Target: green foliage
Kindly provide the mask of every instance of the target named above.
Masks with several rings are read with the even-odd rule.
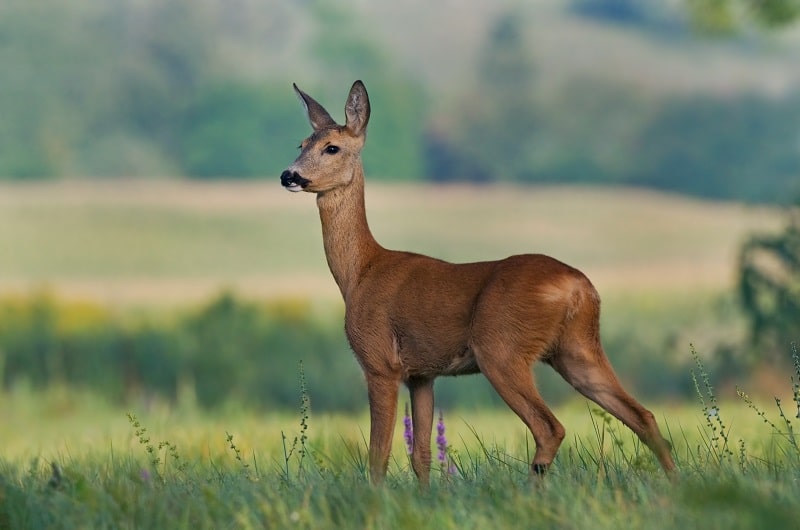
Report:
[[[427,100],[425,92],[418,84],[404,80],[380,77],[374,82],[367,78],[365,80],[369,87],[372,110],[368,132],[368,143],[362,155],[366,172],[371,178],[399,181],[414,181],[422,178],[424,161],[423,138]]]
[[[428,176],[435,180],[509,181],[532,180],[532,151],[538,138],[538,110],[533,97],[535,90],[535,71],[525,38],[523,17],[517,13],[508,12],[498,16],[491,26],[478,62],[479,84],[471,91],[465,94],[455,110],[450,130],[437,132],[432,139],[434,143],[428,151]]]
[[[9,139],[0,143],[0,175],[15,177],[43,177],[66,174],[72,175],[107,176],[162,173],[169,171],[170,143],[174,140],[172,127],[184,101],[202,84],[210,58],[210,43],[203,38],[204,11],[195,9],[192,1],[180,0],[166,4],[156,3],[109,2],[95,9],[87,9],[86,5],[62,0],[49,0],[44,17],[41,3],[16,2],[5,7],[0,22],[0,54],[8,71],[0,98],[0,112],[4,117],[0,135]]]
[[[337,114],[353,79],[364,79],[374,103],[368,145],[363,158],[368,173],[373,179],[491,182],[495,181],[634,184],[696,195],[754,201],[785,202],[798,193],[795,130],[800,107],[796,93],[773,99],[742,94],[741,84],[732,84],[730,95],[704,90],[698,95],[643,85],[628,86],[604,73],[562,77],[561,66],[553,77],[548,69],[567,60],[536,61],[531,19],[536,9],[521,5],[502,9],[480,29],[486,34],[481,47],[464,46],[466,70],[475,73],[474,79],[453,79],[451,84],[429,89],[420,73],[429,69],[425,57],[414,58],[414,67],[402,67],[391,39],[374,29],[374,12],[357,3],[316,0],[291,6],[272,0],[263,6],[246,3],[231,7],[219,0],[122,0],[100,3],[48,0],[44,2],[14,2],[2,7],[0,54],[6,72],[0,94],[0,179],[28,179],[78,175],[95,177],[181,175],[199,178],[251,178],[275,175],[291,161],[294,146],[309,132],[290,87],[294,80]],[[626,24],[641,28],[635,39],[660,38],[658,45],[671,53],[692,36],[684,7],[651,0],[573,0],[555,17],[584,16],[603,23]],[[798,0],[694,0],[688,3],[691,19],[707,33],[732,33],[750,21],[771,28],[794,21],[800,11]],[[750,61],[759,48],[731,37],[730,56]]]
[[[795,207],[791,212],[786,228],[781,233],[755,235],[743,244],[739,257],[739,289],[742,305],[750,323],[750,334],[752,345],[758,349],[760,359],[766,355],[776,357],[786,345],[798,339],[800,316],[800,211]]]
[[[180,165],[187,174],[201,178],[233,176],[238,177],[255,177],[267,174],[277,174],[288,162],[294,149],[301,139],[306,136],[297,102],[288,85],[266,89],[262,86],[239,83],[210,87],[199,92],[194,100],[186,108],[180,118],[180,129],[177,135],[180,139],[179,156]]]
[[[340,118],[348,89],[356,78],[363,80],[369,92],[372,112],[368,129],[368,143],[362,154],[365,170],[370,178],[406,181],[420,179],[423,171],[423,133],[428,102],[424,88],[410,76],[391,66],[391,58],[382,47],[378,36],[371,33],[367,22],[349,6],[330,0],[310,1],[309,14],[316,28],[308,48],[319,78],[324,82],[307,88],[303,83],[297,83],[318,100],[340,124],[345,120]],[[300,120],[303,113],[298,110],[294,121]]]
[[[779,27],[788,25],[796,21],[800,13],[800,1],[796,0],[773,0],[769,1],[755,0],[747,0],[747,5],[750,11],[758,22],[768,27]]]
[[[666,103],[643,129],[632,147],[637,154],[637,163],[628,169],[627,183],[675,191],[682,191],[705,197],[724,198],[738,197],[756,201],[785,202],[800,194],[800,182],[797,177],[800,167],[798,163],[795,129],[800,116],[800,98],[796,95],[780,101],[754,96],[742,96],[728,100],[697,97],[675,99]]]
[[[40,178],[67,175],[110,177],[118,176],[179,174],[195,177],[251,177],[277,174],[291,159],[293,149],[307,133],[301,110],[292,92],[289,73],[253,76],[219,51],[212,35],[224,40],[230,22],[215,15],[215,10],[232,9],[215,2],[174,1],[108,2],[90,9],[86,3],[49,0],[46,18],[35,4],[16,2],[4,8],[0,23],[0,54],[7,72],[0,95],[0,178]],[[362,32],[324,31],[312,49],[327,67],[321,75],[334,71],[348,83],[361,76],[375,89],[378,110],[372,125],[371,151],[365,162],[377,177],[408,179],[420,176],[424,94],[418,85],[389,72],[371,40],[359,36]],[[331,27],[328,23],[332,5],[321,12],[323,28]]]
[[[295,373],[297,362],[302,358],[314,375],[310,382],[319,393],[313,396],[319,410],[357,410],[364,405],[363,382],[356,363],[348,361],[351,356],[341,331],[321,323],[306,304],[289,301],[263,306],[239,300],[225,293],[205,307],[160,323],[122,319],[101,308],[59,303],[47,294],[40,294],[29,300],[7,300],[0,305],[0,347],[5,359],[3,387],[8,388],[26,381],[39,388],[59,384],[92,390],[117,403],[131,403],[155,398],[173,402],[188,400],[207,408],[219,407],[229,402],[244,404],[253,408],[285,408],[294,404],[296,383],[287,374]]]
[[[304,363],[303,378],[308,380],[307,409],[313,401],[316,410],[362,411],[367,405],[363,377],[345,339],[340,315],[318,315],[306,301],[289,299],[265,304],[246,301],[226,292],[200,307],[165,315],[158,311],[126,316],[93,304],[61,301],[44,291],[30,297],[0,299],[0,372],[3,389],[31,386],[35,389],[63,387],[92,392],[120,406],[163,401],[179,407],[198,406],[209,411],[234,404],[257,410],[284,410],[296,407],[296,374],[298,361]],[[616,371],[634,395],[650,398],[688,396],[691,389],[683,376],[687,364],[671,358],[675,346],[640,324],[632,335],[629,327],[609,327],[603,339]],[[437,379],[436,388],[437,403],[444,407],[479,408],[506,406],[483,376],[477,376]],[[560,403],[575,397],[577,393],[548,367],[536,365],[538,386],[550,403]],[[664,322],[665,316],[634,303],[629,310],[647,322]],[[686,311],[673,325],[697,319],[692,312]],[[701,326],[716,325],[703,320]]]
[[[177,448],[176,444],[168,441],[161,441],[155,446],[148,434],[147,428],[139,421],[135,414],[128,413],[127,416],[129,422],[134,431],[134,435],[140,445],[144,449],[147,454],[154,476],[162,480],[168,469],[167,464],[170,460],[172,464],[170,471],[185,472],[189,463],[181,460]],[[56,476],[57,467],[53,463],[54,469],[54,476]],[[229,441],[233,447],[232,439],[229,435]],[[160,457],[163,450],[164,458]]]
[[[706,426],[703,441],[709,454],[715,460],[717,464],[730,463],[734,456],[729,441],[729,431],[723,420],[718,400],[711,384],[710,376],[692,344],[689,349],[697,367],[697,373],[693,368],[691,375],[695,390],[701,404]],[[702,380],[702,389],[698,379]]]
[[[723,34],[732,32],[737,26],[736,16],[733,9],[734,2],[727,0],[690,0],[688,5],[692,18],[694,24],[703,31],[712,34]]]
[[[788,26],[795,22],[800,14],[800,2],[795,0],[689,0],[688,7],[693,22],[699,30],[713,34],[728,34],[737,31],[750,21],[766,28],[776,28]]]
[[[526,40],[524,13],[502,12],[492,24],[478,59],[478,83],[440,116],[429,129],[426,152],[426,174],[433,180],[448,180],[540,182],[597,182],[633,185],[674,191],[703,197],[743,199],[749,201],[784,203],[799,195],[796,124],[800,118],[800,97],[794,92],[778,98],[740,92],[732,96],[686,94],[653,96],[638,88],[592,78],[569,79],[548,97],[544,96]]]

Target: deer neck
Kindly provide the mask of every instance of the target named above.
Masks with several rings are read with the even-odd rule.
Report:
[[[364,195],[364,178],[363,167],[359,164],[354,170],[353,178],[349,185],[316,195],[322,227],[324,248],[329,268],[346,302],[369,262],[381,248],[372,235],[367,222]]]

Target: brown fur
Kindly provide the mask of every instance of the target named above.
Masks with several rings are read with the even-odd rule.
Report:
[[[430,443],[433,418],[433,380],[439,376],[482,372],[509,406],[528,425],[537,447],[530,469],[540,475],[552,461],[566,432],[536,390],[530,368],[535,361],[546,361],[574,387],[622,421],[654,452],[666,473],[675,470],[668,443],[662,436],[652,414],[623,390],[599,343],[599,295],[583,273],[543,254],[516,255],[499,261],[453,264],[423,255],[385,249],[374,240],[367,223],[364,200],[364,175],[360,157],[370,113],[369,100],[363,84],[358,80],[352,87],[345,108],[347,124],[339,127],[320,104],[295,87],[315,132],[303,142],[301,154],[280,178],[290,190],[316,192],[327,262],[345,301],[345,331],[366,378],[371,416],[369,461],[372,482],[380,483],[385,477],[395,424],[399,385],[405,383],[411,395],[414,442],[412,466],[422,485],[428,483],[431,460]],[[325,152],[332,146],[339,149],[335,152]]]

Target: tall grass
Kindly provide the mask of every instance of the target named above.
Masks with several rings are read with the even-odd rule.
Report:
[[[129,416],[128,443],[85,451],[0,460],[0,528],[296,528],[509,528],[513,527],[604,528],[790,528],[797,522],[800,463],[794,420],[777,401],[777,420],[740,390],[740,404],[718,399],[711,376],[695,353],[698,407],[671,410],[662,423],[672,441],[680,476],[674,484],[663,475],[651,455],[630,432],[602,411],[577,407],[563,411],[570,421],[581,417],[588,428],[567,440],[545,479],[532,482],[527,475],[533,445],[521,430],[511,431],[514,444],[489,427],[494,418],[462,422],[445,410],[441,421],[447,424],[448,458],[435,467],[430,490],[420,491],[410,468],[400,428],[385,488],[371,488],[367,475],[367,452],[362,420],[346,429],[312,413],[304,384],[297,418],[285,418],[282,427],[247,435],[244,418],[231,414],[212,426],[215,448],[199,446],[176,428],[176,422],[157,422],[158,415]],[[800,360],[793,349],[795,373],[789,380],[797,407]],[[201,417],[187,423],[203,432]],[[172,431],[177,439],[159,434]]]

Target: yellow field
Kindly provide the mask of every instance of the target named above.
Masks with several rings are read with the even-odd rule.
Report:
[[[175,305],[204,299],[224,286],[257,297],[309,296],[317,300],[336,300],[338,294],[326,268],[316,207],[310,195],[292,195],[281,189],[276,179],[263,182],[196,182],[151,180],[87,181],[0,185],[0,294],[48,285],[67,297],[88,298],[115,305]],[[781,216],[775,209],[696,200],[642,190],[580,187],[529,187],[407,186],[367,184],[367,213],[376,238],[387,247],[423,252],[452,261],[496,259],[513,253],[538,252],[548,254],[585,270],[605,298],[637,292],[661,293],[719,291],[732,285],[737,247],[749,232],[778,228]]]

